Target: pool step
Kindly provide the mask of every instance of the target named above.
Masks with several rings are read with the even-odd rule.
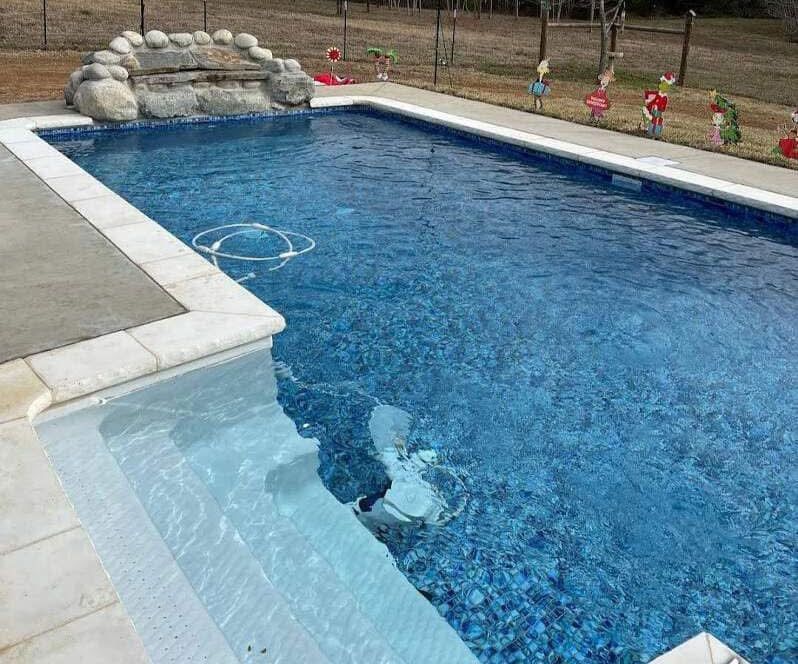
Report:
[[[43,439],[58,441],[49,446],[54,462],[102,559],[154,662],[206,661],[211,662],[261,662],[265,653],[275,662],[330,662],[313,637],[293,616],[289,605],[267,578],[259,564],[174,444],[153,413],[120,400],[103,412],[98,409],[83,411],[39,429]],[[126,510],[125,519],[114,519],[118,524],[114,537],[125,546],[115,548],[106,545],[107,513],[118,512],[119,496],[113,497],[114,502],[86,504],[87,497],[107,486],[111,467],[116,467],[120,482],[129,492],[122,504],[139,506]],[[152,582],[165,565],[189,584],[196,598],[189,596],[184,585],[177,598],[165,595],[160,585]],[[178,630],[141,630],[151,615],[160,615],[162,606],[169,606]],[[186,648],[196,649],[193,642],[207,640],[207,633],[220,633],[224,647],[216,641],[203,659],[186,655]],[[148,579],[144,597],[139,597],[141,582],[126,577],[127,569],[118,557],[135,552],[139,578]],[[101,433],[121,428],[133,435],[101,437]],[[93,455],[76,465],[76,456],[91,448]],[[199,605],[186,616],[184,605]],[[161,648],[164,638],[170,642],[171,650]],[[151,549],[160,552],[158,558],[150,555]],[[137,598],[138,602],[131,606],[130,598]],[[149,530],[145,541],[139,536]]]
[[[306,484],[299,492],[277,494],[276,500],[282,511],[290,517],[296,526],[325,557],[335,569],[338,576],[352,591],[361,607],[366,610],[385,637],[407,663],[434,662],[438,664],[476,663],[476,658],[452,628],[430,603],[417,591],[397,568],[386,548],[358,521],[351,509],[339,502],[319,482]]]
[[[279,513],[269,488],[272,483],[266,475],[285,475],[290,483],[321,483],[316,473],[317,455],[315,442],[299,437],[293,424],[278,407],[274,409],[266,430],[252,431],[250,422],[225,428],[222,435],[202,447],[188,451],[187,457],[200,475],[204,475],[205,484],[270,580],[286,599],[294,615],[314,637],[323,651],[333,662],[355,664],[399,664],[403,662],[372,622],[369,615],[363,612],[349,589],[342,583],[331,565],[296,528],[292,522]],[[209,467],[214,471],[204,474]]]
[[[84,447],[116,468],[116,483],[127,484],[128,500],[139,508],[131,518],[119,520],[118,538],[130,545],[119,550],[141,551],[143,523],[147,523],[149,537],[171,560],[172,568],[185,579],[174,607],[195,603],[205,622],[187,623],[184,631],[202,641],[214,632],[228,642],[228,655],[201,660],[157,658],[157,642],[143,638],[154,661],[228,661],[230,654],[243,663],[264,661],[311,664],[415,664],[420,661],[447,664],[476,661],[457,634],[396,568],[388,551],[324,487],[317,473],[317,442],[300,437],[293,422],[279,406],[270,355],[267,350],[179,376],[46,423],[47,438],[58,441],[58,466],[71,465],[71,472],[83,481],[67,489],[77,503],[96,488],[101,493],[109,475],[73,458]],[[101,510],[116,506],[116,499],[78,512],[90,532],[103,532]],[[155,598],[128,609],[138,627],[164,594],[155,586]],[[163,557],[140,560],[142,578],[157,577]],[[126,606],[128,590],[106,562]],[[189,583],[194,595],[190,602],[184,595]],[[102,559],[109,553],[97,546]]]

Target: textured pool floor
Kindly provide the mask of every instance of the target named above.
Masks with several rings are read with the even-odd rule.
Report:
[[[431,478],[463,513],[444,527],[389,532],[384,539],[402,569],[485,662],[545,661],[644,662],[705,628],[752,661],[789,662],[798,659],[798,582],[795,571],[798,438],[798,298],[797,232],[672,194],[618,190],[604,177],[366,114],[342,113],[285,120],[84,135],[56,144],[78,163],[188,243],[198,232],[220,224],[254,220],[314,238],[318,246],[274,272],[259,268],[243,284],[287,317],[288,329],[275,340],[275,357],[282,362],[279,400],[304,434],[320,439],[323,482],[344,502],[384,486],[385,473],[372,454],[367,420],[378,402],[402,408],[414,417],[409,446],[438,450],[443,468]],[[240,252],[275,252],[275,238],[243,236]],[[223,260],[222,267],[238,279],[254,266]]]

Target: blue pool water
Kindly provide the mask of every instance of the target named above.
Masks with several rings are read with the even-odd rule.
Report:
[[[381,534],[406,576],[429,598],[483,662],[642,662],[706,629],[754,662],[788,663],[798,660],[798,352],[798,231],[648,186],[638,193],[612,187],[608,176],[365,112],[348,112],[257,121],[78,134],[51,139],[58,148],[187,243],[200,231],[226,223],[257,221],[313,238],[317,246],[274,272],[261,263],[243,285],[286,316],[289,327],[275,339],[274,358],[282,363],[278,399],[303,433],[321,440],[322,481],[343,502],[384,487],[386,471],[374,457],[368,422],[376,403],[395,406],[412,415],[409,449],[435,449],[442,465],[428,475],[458,515],[444,526],[394,530]],[[244,234],[230,241],[238,253],[276,254],[284,250],[278,240]],[[247,277],[254,264],[223,260],[220,265],[235,278]]]

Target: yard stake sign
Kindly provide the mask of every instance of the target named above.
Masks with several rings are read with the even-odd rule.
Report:
[[[594,91],[586,96],[585,101],[586,106],[590,109],[590,116],[592,121],[597,122],[603,118],[606,111],[608,111],[611,105],[606,91],[609,84],[615,80],[614,72],[612,68],[608,68],[598,77],[599,83],[599,87]]]
[[[533,111],[542,110],[543,106],[543,97],[551,93],[550,81],[544,77],[550,73],[549,63],[549,59],[544,59],[539,64],[537,68],[538,78],[529,85],[528,89],[528,93],[533,96],[534,102]]]
[[[791,113],[792,128],[784,132],[785,134],[779,141],[778,151],[785,157],[789,159],[798,159],[798,107]]]
[[[734,103],[719,94],[715,89],[710,92],[710,108],[712,112],[712,125],[708,137],[711,144],[717,147],[730,144],[737,144],[741,138],[741,133],[739,125],[738,114]]]
[[[392,65],[395,65],[398,61],[398,54],[395,48],[387,52],[384,48],[375,47],[369,47],[366,52],[369,55],[373,56],[376,76],[379,81],[389,81],[389,74]]]
[[[645,128],[648,137],[657,139],[661,138],[664,125],[664,113],[668,104],[668,97],[670,89],[676,82],[676,75],[672,72],[667,72],[661,76],[657,90],[646,90],[644,93],[644,106],[642,110],[641,128]]]

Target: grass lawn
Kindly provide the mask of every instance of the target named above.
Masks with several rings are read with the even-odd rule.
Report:
[[[791,162],[773,153],[778,140],[777,128],[788,123],[790,111],[798,104],[798,44],[786,43],[777,20],[706,19],[699,16],[694,27],[686,87],[673,89],[663,138],[667,141],[708,149],[707,135],[711,124],[707,91],[714,87],[737,102],[744,137],[738,146],[719,148],[726,153],[798,169],[798,161]],[[122,29],[138,29],[138,0],[48,0],[48,36],[52,51],[19,50],[24,46],[35,49],[41,42],[41,0],[5,0],[0,12],[0,103],[59,97],[69,73],[79,64],[79,52],[102,46]],[[453,66],[439,72],[438,91],[521,109],[532,108],[526,89],[537,64],[539,25],[537,18],[482,15],[459,15]],[[325,70],[324,50],[330,45],[342,45],[342,18],[335,16],[335,0],[208,0],[208,31],[224,27],[253,33],[278,56],[297,57],[310,74]],[[367,82],[373,78],[372,65],[364,50],[369,46],[396,47],[401,59],[392,76],[395,82],[432,89],[435,19],[432,10],[413,15],[401,10],[374,7],[366,14],[365,5],[349,3],[347,62],[337,70]],[[637,133],[644,87],[654,87],[664,70],[678,71],[681,49],[681,36],[625,31],[619,38],[619,49],[625,55],[616,68],[617,80],[608,90],[613,105],[602,126],[627,133]],[[587,123],[589,114],[582,100],[594,87],[599,45],[598,30],[550,29],[548,51],[552,69],[552,95],[546,98],[545,114]],[[147,7],[147,27],[171,31],[191,31],[202,26],[201,0],[158,0]],[[451,16],[444,15],[445,45],[451,46]],[[652,22],[663,27],[682,27],[680,18]],[[629,18],[630,23],[641,24],[643,20]]]

